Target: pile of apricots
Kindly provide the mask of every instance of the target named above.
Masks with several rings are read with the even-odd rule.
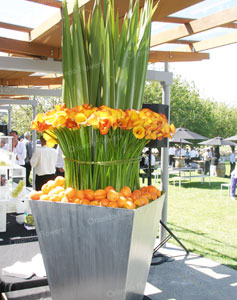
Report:
[[[147,187],[142,187],[132,192],[128,186],[124,186],[119,192],[115,190],[112,186],[108,186],[104,189],[99,189],[95,191],[91,189],[77,190],[71,187],[65,188],[65,181],[64,177],[59,176],[54,180],[50,180],[45,184],[42,187],[41,191],[32,191],[30,195],[30,200],[41,200],[59,202],[70,203],[74,203],[88,205],[101,206],[117,208],[134,209],[145,205],[161,196],[161,192],[156,187],[151,185]]]

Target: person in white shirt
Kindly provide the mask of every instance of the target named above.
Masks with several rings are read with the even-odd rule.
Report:
[[[198,153],[197,152],[193,147],[191,147],[190,156],[191,162],[196,158],[197,158]]]
[[[63,176],[64,178],[64,164],[63,153],[59,145],[57,147],[57,154],[56,169],[56,176]]]
[[[230,156],[230,177],[233,170],[234,172],[235,166],[235,150],[232,150],[232,152]]]
[[[212,156],[211,157],[210,149],[207,149],[206,153],[205,151],[203,155],[204,163],[204,173],[206,176],[208,172],[210,175],[210,163]]]
[[[19,141],[18,139],[19,137],[17,131],[13,130],[9,133],[11,134],[9,135],[13,137],[12,142],[12,150],[16,155],[16,164],[22,166],[26,165],[25,164],[26,153],[26,149],[25,144]]]
[[[170,147],[169,148],[169,165],[173,166],[174,167],[175,166],[175,162],[174,158],[175,154],[175,148],[176,147],[172,146]]]
[[[30,162],[32,167],[37,169],[36,170],[36,178],[35,182],[36,190],[39,191],[44,184],[50,180],[53,180],[55,177],[56,166],[57,156],[57,151],[56,149],[47,147],[45,139],[44,139],[42,135],[40,139],[41,147],[37,147],[31,158]]]
[[[183,148],[179,148],[179,150],[177,154],[178,157],[182,156],[180,157],[185,157],[186,156],[186,152]]]

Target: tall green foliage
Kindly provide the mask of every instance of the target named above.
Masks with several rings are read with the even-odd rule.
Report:
[[[115,15],[113,0],[104,0],[104,9],[103,11],[99,0],[95,1],[93,11],[88,20],[86,20],[84,9],[78,9],[78,0],[75,0],[71,29],[67,8],[66,0],[63,0],[63,74],[64,78],[63,87],[63,100],[67,107],[72,107],[86,103],[92,104],[94,106],[106,105],[112,108],[120,108],[124,110],[130,108],[141,109],[149,54],[151,26],[151,19],[157,5],[153,8],[153,0],[146,0],[144,4],[144,8],[140,10],[138,0],[133,5],[133,1],[130,0],[129,10],[124,18],[121,29],[119,23],[120,21],[118,15]]]

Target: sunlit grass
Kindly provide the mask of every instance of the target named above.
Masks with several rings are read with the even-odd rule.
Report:
[[[200,179],[192,179],[191,183],[188,181],[182,183],[181,188],[177,185],[175,186],[170,178],[168,197],[168,226],[190,251],[201,255],[231,267],[237,269],[237,197],[235,202],[229,198],[227,189],[223,189],[222,195],[220,189],[221,183],[230,183],[230,178],[212,177],[210,187],[207,180],[204,184],[200,184]],[[229,174],[229,166],[227,163],[226,168],[226,174]],[[171,243],[177,244],[174,239],[170,239]]]

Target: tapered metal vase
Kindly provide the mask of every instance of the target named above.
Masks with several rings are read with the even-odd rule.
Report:
[[[31,201],[30,203],[35,223],[41,250],[44,261],[51,294],[53,300],[105,300],[109,299],[118,300],[142,300],[150,266],[153,249],[161,215],[164,200],[163,196],[149,204],[135,210],[91,206],[75,204],[40,201]]]

